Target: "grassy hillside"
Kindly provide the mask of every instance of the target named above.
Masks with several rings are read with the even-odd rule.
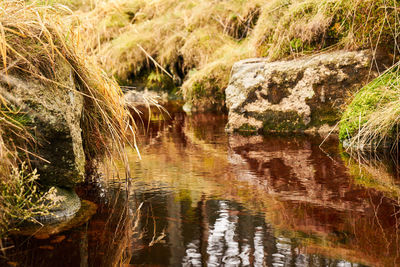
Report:
[[[181,91],[186,100],[192,101],[199,107],[222,106],[224,102],[224,89],[227,85],[231,68],[234,62],[249,57],[267,57],[271,60],[294,57],[326,50],[343,48],[353,50],[364,48],[377,48],[395,56],[400,52],[395,42],[398,38],[398,17],[400,2],[393,0],[246,0],[156,0],[152,1],[140,0],[91,0],[90,5],[74,0],[53,0],[68,5],[74,10],[73,16],[85,40],[85,46],[88,52],[96,56],[103,67],[123,84],[131,84],[133,80],[140,80],[155,86],[168,80],[181,87]]]

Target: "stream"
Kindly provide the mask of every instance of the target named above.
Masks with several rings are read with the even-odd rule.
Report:
[[[138,142],[142,161],[134,149],[127,149],[130,172],[125,178],[122,163],[116,165],[120,172],[109,170],[103,172],[101,181],[87,184],[77,189],[79,197],[97,205],[97,212],[88,220],[56,234],[34,233],[28,236],[11,236],[3,246],[8,248],[0,259],[0,265],[6,266],[249,266],[400,266],[398,223],[399,207],[397,197],[398,171],[392,159],[363,159],[353,160],[339,148],[338,141],[333,138],[323,142],[323,138],[305,135],[287,136],[253,136],[227,135],[224,130],[226,115],[202,114],[187,116],[180,112],[174,112],[164,120],[154,115],[150,123],[145,122],[138,134]]]

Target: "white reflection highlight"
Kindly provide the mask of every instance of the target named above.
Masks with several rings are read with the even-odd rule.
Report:
[[[201,253],[200,255],[199,243],[201,243],[197,240],[190,242],[187,246],[187,247],[184,258],[182,260],[182,266],[185,267],[189,267],[194,266],[192,267],[202,266]]]
[[[264,235],[262,227],[261,228],[260,226],[255,228],[254,241],[254,266],[264,266],[264,260],[265,256],[264,251],[264,245],[263,241],[264,239]]]
[[[235,232],[238,219],[238,215],[231,215],[229,212],[229,207],[226,201],[219,201],[219,216],[216,220],[214,226],[210,227],[210,234],[208,240],[207,252],[209,256],[208,262],[208,266],[221,266],[222,263],[226,266],[239,266],[241,262],[239,255],[239,245],[237,241],[237,237]]]

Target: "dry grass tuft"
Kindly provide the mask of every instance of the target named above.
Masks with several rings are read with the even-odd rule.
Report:
[[[84,53],[79,52],[79,37],[70,30],[65,30],[59,11],[49,6],[38,6],[34,3],[27,6],[23,1],[11,0],[2,2],[0,7],[3,12],[0,19],[1,27],[0,49],[3,75],[12,72],[17,72],[36,79],[52,88],[61,85],[57,82],[58,74],[56,68],[60,61],[68,64],[73,69],[76,88],[67,88],[71,90],[76,90],[84,96],[85,100],[82,124],[87,155],[92,158],[103,152],[101,147],[106,147],[106,141],[111,137],[117,143],[122,144],[125,136],[126,119],[124,106],[121,102],[122,93],[116,82],[109,79],[105,73],[86,57]]]
[[[133,80],[151,80],[140,76],[148,76],[165,70],[167,79],[171,79],[177,86],[181,86],[181,92],[185,100],[200,108],[222,107],[225,99],[224,90],[228,83],[231,67],[236,61],[250,57],[266,57],[270,60],[293,58],[321,51],[340,49],[355,50],[369,48],[392,57],[394,65],[400,54],[399,3],[395,0],[271,0],[267,1],[255,0],[244,1],[240,0],[203,1],[197,0],[185,1],[171,0],[138,1],[120,0],[94,0],[90,10],[81,9],[71,15],[71,23],[79,24],[79,32],[87,41],[84,49],[99,60],[101,65],[121,82],[129,84]],[[367,143],[391,134],[397,111],[395,102],[390,106],[385,103],[386,111],[380,109],[379,119],[371,119],[356,138]],[[395,90],[389,89],[394,85],[389,83],[386,91],[396,98]],[[53,0],[61,3],[66,4],[64,0]]]
[[[5,0],[0,2],[0,132],[0,183],[12,184],[11,171],[21,165],[23,161],[29,159],[26,155],[36,144],[30,133],[32,129],[26,120],[23,108],[18,106],[14,100],[12,94],[8,93],[9,85],[6,78],[10,75],[15,75],[41,83],[51,90],[55,90],[64,86],[60,81],[61,72],[59,66],[67,65],[73,72],[76,88],[65,88],[69,90],[75,90],[84,96],[84,108],[81,123],[85,152],[88,162],[107,153],[111,155],[112,148],[116,148],[122,159],[125,142],[127,138],[128,120],[122,100],[122,92],[116,82],[108,77],[86,54],[79,51],[81,39],[72,29],[68,29],[64,23],[64,16],[70,10],[63,6],[57,7],[40,5],[35,2],[29,4],[24,1],[16,0]],[[0,218],[7,217],[0,201]],[[0,198],[4,200],[5,195]],[[8,193],[13,194],[12,190]]]

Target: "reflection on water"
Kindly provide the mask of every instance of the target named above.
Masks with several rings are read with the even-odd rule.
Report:
[[[339,152],[337,141],[331,140],[320,149],[321,139],[308,136],[286,137],[253,137],[229,136],[224,134],[225,116],[202,114],[187,117],[177,112],[169,122],[153,121],[146,134],[140,136],[142,161],[138,160],[136,152],[128,150],[131,173],[129,189],[125,185],[125,181],[109,174],[106,182],[79,191],[81,196],[98,204],[97,214],[85,225],[60,234],[65,238],[55,237],[15,237],[8,243],[16,245],[16,249],[8,249],[3,264],[29,266],[282,266],[395,266],[400,264],[399,256],[398,223],[397,178],[388,172],[367,164],[355,164]]]
[[[171,127],[155,127],[142,142],[143,162],[135,161],[134,153],[130,153],[134,176],[132,182],[137,201],[157,206],[143,218],[155,216],[159,234],[165,229],[166,235],[164,241],[135,254],[132,261],[138,264],[157,264],[195,266],[248,265],[263,266],[344,266],[356,263],[370,265],[392,265],[397,263],[398,246],[396,224],[397,201],[383,193],[359,184],[350,173],[348,165],[338,149],[337,141],[332,140],[325,144],[322,151],[319,146],[323,139],[306,136],[289,137],[227,136],[223,132],[224,117],[206,115],[198,115],[188,118],[177,116],[171,123]],[[152,234],[143,239],[144,244],[152,241]]]

